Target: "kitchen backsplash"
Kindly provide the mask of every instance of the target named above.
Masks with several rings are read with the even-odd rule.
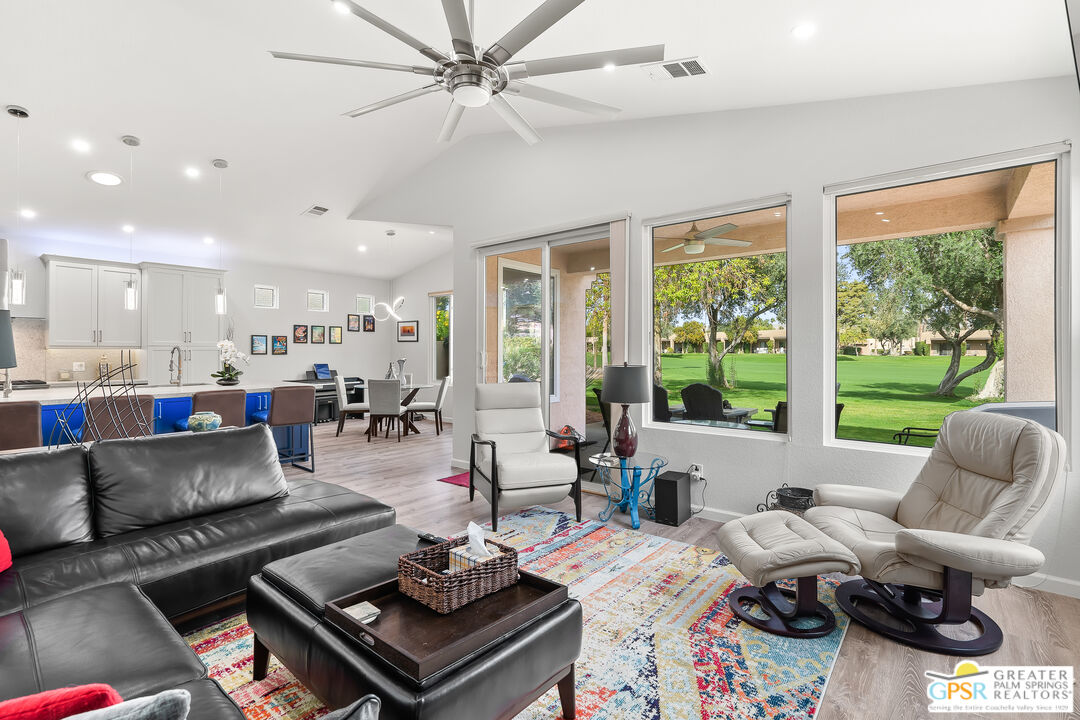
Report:
[[[61,382],[60,371],[69,372],[69,381],[89,381],[97,378],[97,366],[103,354],[111,366],[119,366],[121,349],[78,348],[46,349],[47,327],[46,320],[35,318],[13,318],[12,323],[16,352],[17,367],[11,370],[12,379],[37,379],[52,383]],[[135,377],[145,377],[142,367],[142,350],[136,349],[133,354],[137,364]],[[85,362],[85,370],[81,372],[71,371],[74,362]]]

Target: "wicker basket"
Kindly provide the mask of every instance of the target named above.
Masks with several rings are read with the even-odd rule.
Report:
[[[510,586],[518,581],[517,553],[514,548],[490,540],[486,542],[501,550],[503,554],[468,569],[446,574],[441,573],[449,567],[449,551],[453,548],[469,543],[466,536],[400,556],[398,564],[398,585],[399,591],[441,614],[448,614],[476,600]]]

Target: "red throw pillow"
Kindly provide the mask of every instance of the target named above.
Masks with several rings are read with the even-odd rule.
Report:
[[[121,696],[108,684],[89,684],[81,686],[62,688],[0,702],[0,720],[61,720],[72,715],[108,707],[122,702]]]
[[[12,566],[12,557],[9,545],[1,530],[0,533],[0,572],[3,572]]]

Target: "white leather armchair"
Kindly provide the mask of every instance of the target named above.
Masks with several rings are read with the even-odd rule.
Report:
[[[1028,545],[1033,531],[1045,513],[1049,496],[1064,476],[1065,446],[1062,436],[1034,421],[998,414],[958,412],[946,417],[927,462],[905,494],[855,486],[821,485],[815,489],[816,506],[807,511],[805,519],[852,550],[859,559],[863,578],[845,583],[837,589],[837,602],[854,620],[887,637],[922,649],[959,655],[983,655],[999,648],[1003,638],[999,625],[971,604],[971,596],[982,594],[985,588],[1005,588],[1013,578],[1037,572],[1045,561],[1042,552]],[[939,633],[937,624],[961,624],[970,621],[982,627],[981,636],[962,641]],[[859,607],[866,602],[899,621],[887,624]]]
[[[576,438],[560,435],[546,428],[542,414],[539,382],[483,384],[477,386],[475,412],[476,431],[471,440],[469,478],[469,493],[471,502],[477,490],[492,504],[492,529],[497,530],[499,508],[518,507],[559,501],[569,495],[574,498],[577,520],[581,520],[580,452]],[[552,438],[571,441],[574,451],[573,456],[551,452],[549,445]]]

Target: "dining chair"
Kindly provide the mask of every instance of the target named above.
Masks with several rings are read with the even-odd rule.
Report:
[[[338,425],[335,437],[340,436],[344,427],[344,423],[349,416],[356,416],[361,417],[370,410],[367,402],[349,402],[348,395],[343,377],[335,374],[334,378],[337,398],[338,414]]]
[[[238,389],[225,390],[203,391],[194,393],[192,397],[192,414],[209,411],[214,412],[221,416],[221,427],[244,427],[246,423],[246,391]],[[178,431],[185,431],[189,429],[189,418],[182,418],[174,423],[174,428]]]
[[[370,379],[365,382],[369,408],[369,423],[367,434],[369,443],[373,435],[377,435],[379,424],[383,420],[387,421],[386,437],[389,437],[390,424],[395,424],[399,443],[401,436],[401,427],[408,409],[401,402],[401,382],[396,379],[390,380]]]
[[[0,450],[8,450],[39,447],[43,444],[43,434],[41,420],[41,403],[36,401],[13,401],[5,403],[0,403]]]
[[[448,386],[448,378],[444,377],[441,381],[434,401],[411,402],[408,406],[409,412],[432,412],[437,436],[441,433],[443,423],[442,418],[442,410]]]

